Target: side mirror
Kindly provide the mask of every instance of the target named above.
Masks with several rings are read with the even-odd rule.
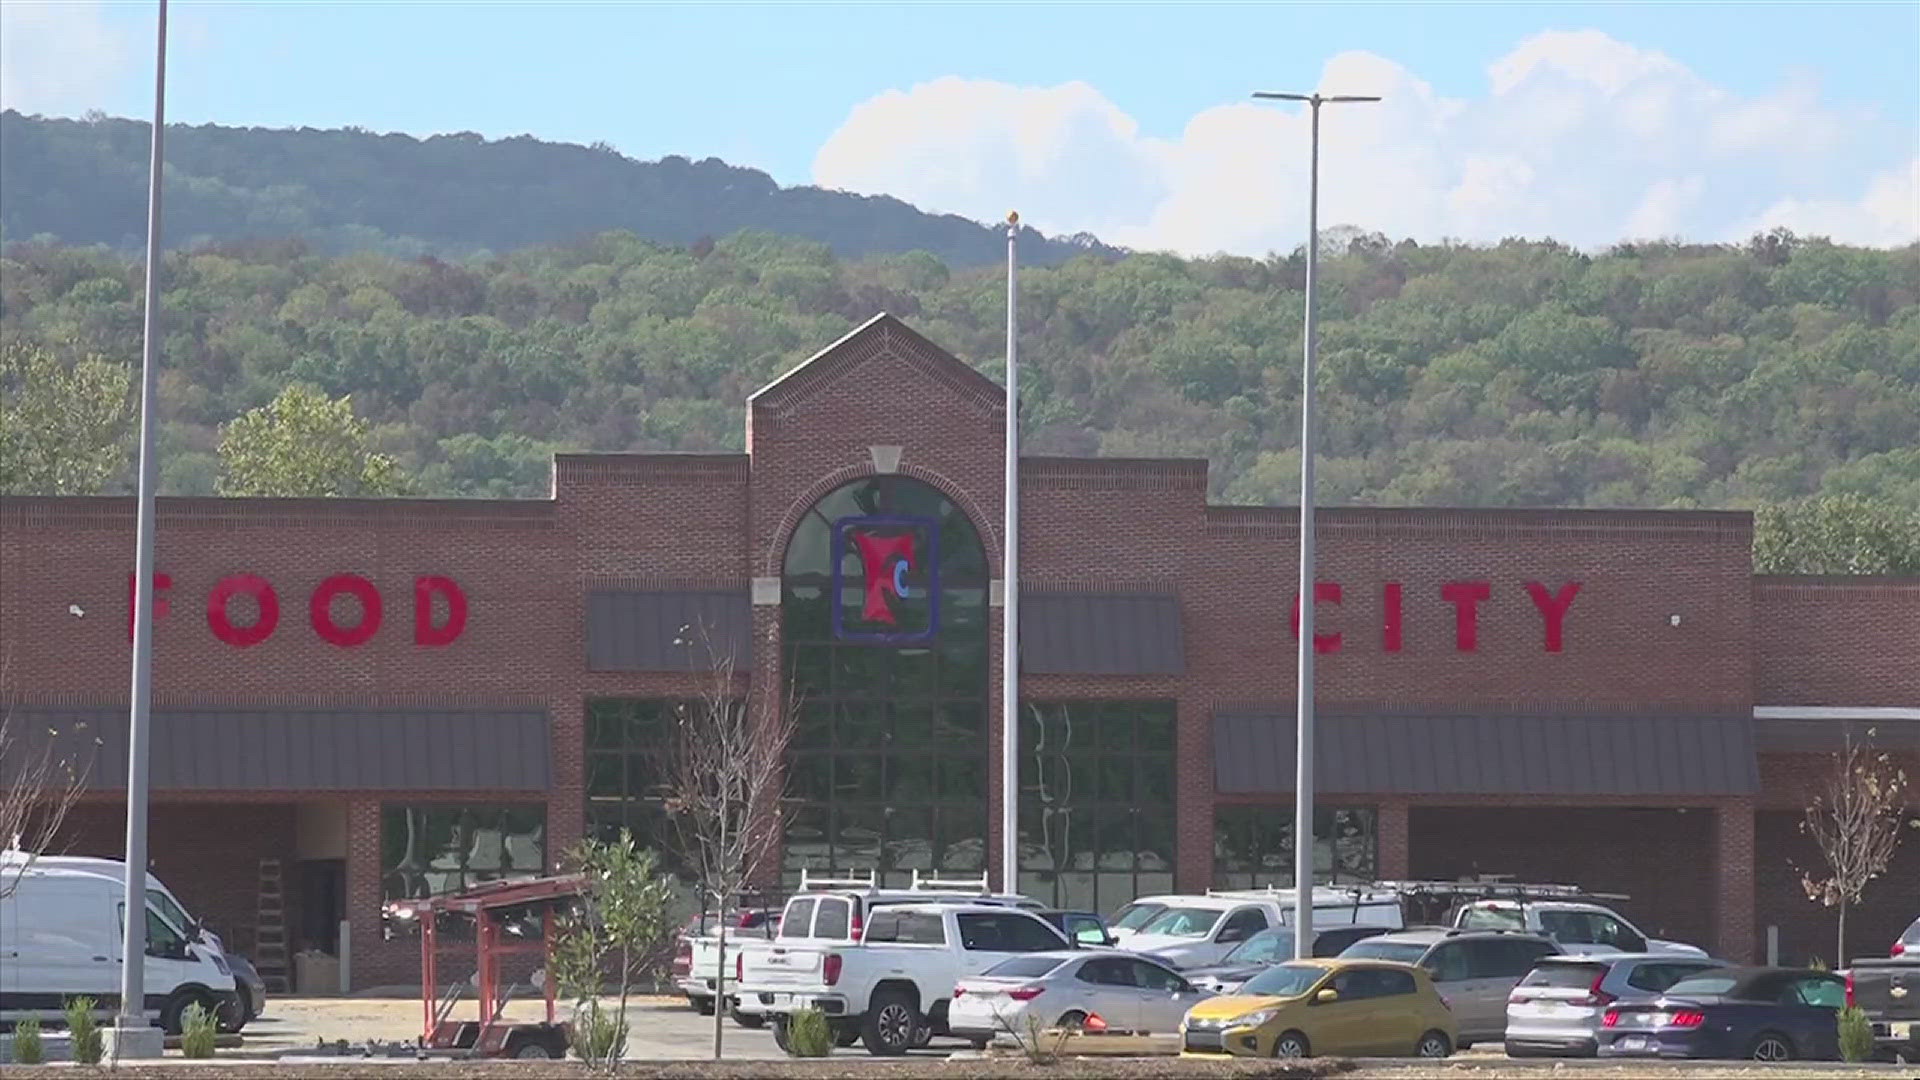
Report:
[[[1236,928],[1229,928],[1221,931],[1214,940],[1219,944],[1237,943],[1245,939],[1246,935],[1243,931]]]
[[[1119,940],[1109,933],[1104,935],[1102,944],[1109,947],[1117,946]]]
[[[1335,1002],[1339,1000],[1339,996],[1338,991],[1331,988],[1326,988],[1318,991],[1315,995],[1314,999],[1316,1004],[1327,1004]]]

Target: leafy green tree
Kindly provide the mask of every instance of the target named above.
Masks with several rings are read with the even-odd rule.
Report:
[[[133,421],[131,368],[96,355],[85,355],[69,365],[50,349],[33,341],[13,340],[0,345],[0,491],[17,494],[86,495],[102,493],[109,481],[126,473],[129,460],[129,436]]]
[[[268,405],[247,412],[223,428],[220,451],[223,473],[218,488],[224,495],[297,497],[397,495],[406,487],[393,458],[372,450],[369,423],[353,414],[350,396],[332,399],[309,387],[297,385],[288,387]]]
[[[626,1011],[630,995],[649,976],[658,974],[671,955],[676,927],[673,915],[676,893],[672,877],[661,866],[654,852],[637,846],[629,832],[623,829],[616,840],[584,839],[565,855],[566,870],[584,875],[586,887],[581,910],[561,922],[552,951],[553,977],[559,994],[575,1006],[575,1051],[591,1067],[609,1072],[616,1069],[624,1051],[628,1024]],[[610,976],[615,1003],[610,1016],[599,1002]]]
[[[1920,574],[1920,511],[1856,495],[1844,494],[1761,508],[1755,516],[1754,563],[1756,572],[1791,574]]]

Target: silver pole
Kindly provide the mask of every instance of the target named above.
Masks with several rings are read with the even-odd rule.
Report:
[[[1293,827],[1294,861],[1294,922],[1296,959],[1311,958],[1313,942],[1314,842],[1314,733],[1315,533],[1315,428],[1314,421],[1316,342],[1315,323],[1315,287],[1317,267],[1317,214],[1320,107],[1325,102],[1379,101],[1374,97],[1256,93],[1253,97],[1307,102],[1311,113],[1309,212],[1303,331],[1299,600],[1299,629],[1297,650],[1296,788]]]
[[[1001,880],[1004,892],[1018,891],[1017,772],[1019,709],[1019,496],[1018,485],[1019,447],[1017,357],[1017,256],[1018,212],[1008,215],[1007,244],[1006,412],[1005,427],[1004,529],[1002,588],[1003,596],[1002,744],[1001,765],[1002,816]]]
[[[146,249],[138,490],[136,575],[129,734],[125,866],[125,894],[119,1028],[146,1028],[143,960],[147,935],[145,904],[148,834],[150,703],[151,691],[156,463],[154,406],[160,327],[159,289],[167,8],[167,0],[158,1],[154,116],[151,135],[148,222]]]

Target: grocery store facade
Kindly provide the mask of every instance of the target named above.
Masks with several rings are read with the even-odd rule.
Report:
[[[736,692],[790,690],[797,711],[782,869],[981,872],[997,850],[1003,395],[998,386],[890,317],[880,316],[752,396],[744,454],[561,455],[546,500],[163,499],[159,507],[152,850],[154,871],[229,940],[337,953],[345,921],[355,987],[417,982],[416,945],[381,919],[382,900],[545,869],[581,835],[628,826],[655,835],[657,754],[674,709],[712,689],[716,656],[736,668]],[[1334,508],[1319,517],[1319,864],[1340,879],[1504,874],[1630,894],[1624,909],[1648,931],[1758,958],[1771,926],[1789,959],[1831,953],[1829,916],[1804,898],[1798,876],[1816,857],[1796,828],[1811,786],[1850,727],[1920,768],[1920,579],[1754,577],[1747,513]],[[1103,911],[1136,894],[1284,880],[1290,862],[1297,516],[1292,509],[1209,505],[1202,461],[1035,458],[1022,460],[1022,889]],[[0,499],[0,706],[89,769],[93,789],[70,823],[69,850],[114,854],[122,829],[133,507],[128,499]],[[1917,912],[1920,842],[1910,842],[1851,923],[1862,951],[1875,951]]]

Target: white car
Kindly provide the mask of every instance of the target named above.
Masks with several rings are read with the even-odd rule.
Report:
[[[1295,893],[1291,888],[1217,891],[1197,896],[1153,898],[1166,905],[1120,942],[1122,949],[1150,955],[1183,970],[1217,964],[1239,944],[1270,928],[1292,924]],[[1399,897],[1393,893],[1323,887],[1313,890],[1313,918],[1315,927],[1366,925],[1397,929],[1403,925]]]
[[[743,999],[751,996],[772,1017],[776,1042],[785,1046],[787,1017],[795,1010],[815,1007],[827,1015],[838,1043],[849,1046],[856,1035],[873,1055],[896,1055],[948,1031],[947,1014],[954,988],[962,981],[1017,955],[1071,950],[1074,946],[1056,929],[1031,913],[1008,905],[915,903],[887,905],[870,912],[860,942],[800,942],[784,934],[797,919],[790,908],[780,936],[765,951],[747,954],[748,976],[739,989]]]
[[[979,1043],[1005,1032],[1025,1038],[1030,1024],[1039,1028],[1079,1029],[1096,1015],[1108,1030],[1148,1034],[1177,1032],[1188,1008],[1212,995],[1197,988],[1172,969],[1145,958],[1107,951],[1071,951],[1030,954],[1009,959],[957,984],[946,1014],[949,1033]]]
[[[1690,944],[1651,938],[1611,908],[1588,902],[1550,900],[1530,901],[1491,899],[1464,904],[1454,918],[1454,926],[1465,929],[1522,931],[1551,937],[1567,953],[1658,953],[1705,957],[1706,951]]]

